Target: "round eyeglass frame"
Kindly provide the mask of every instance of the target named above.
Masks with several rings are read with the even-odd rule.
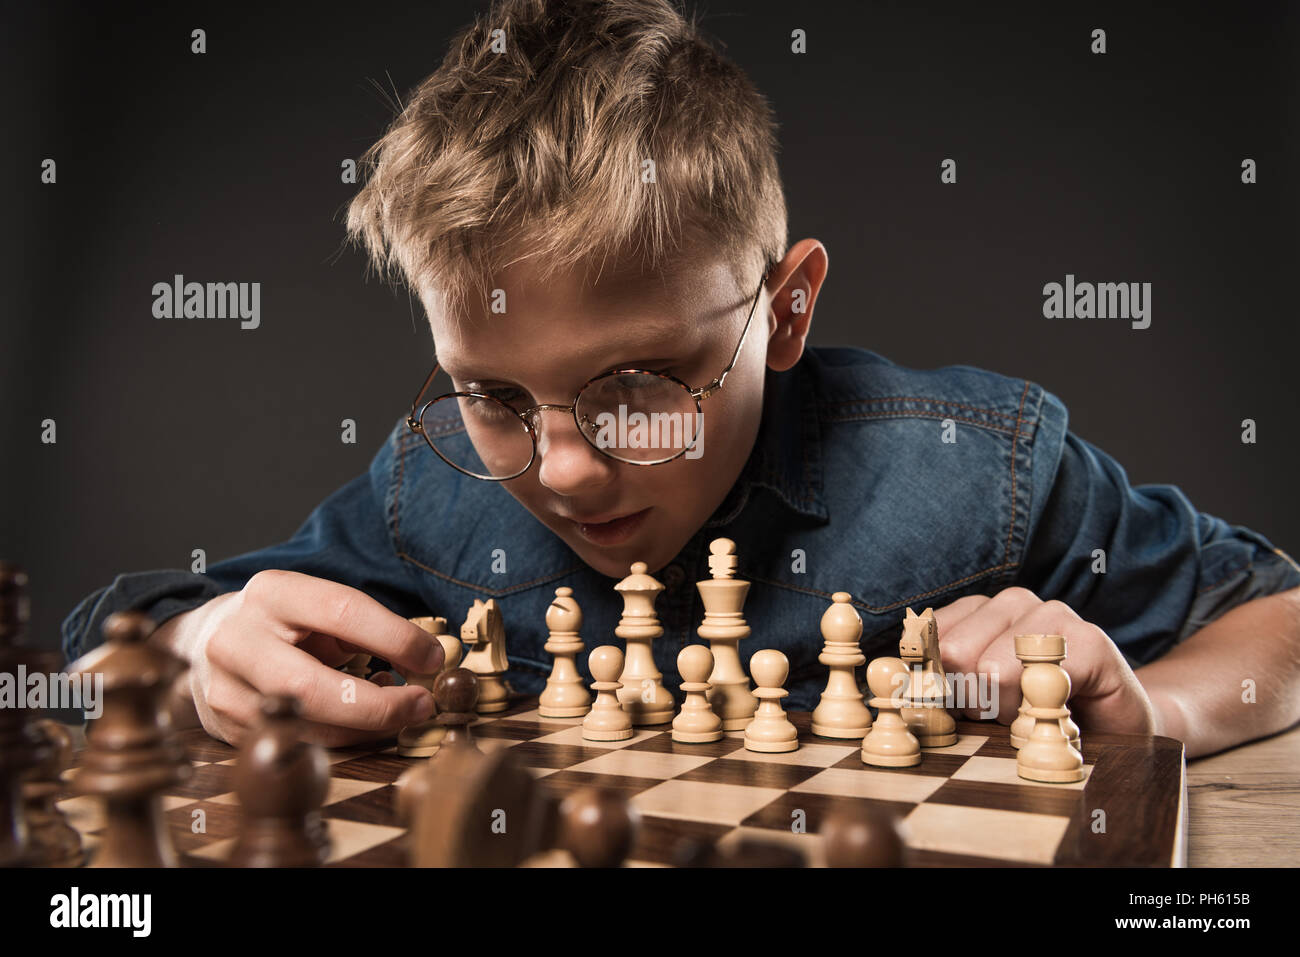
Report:
[[[419,405],[441,366],[437,361],[414,400],[406,421],[408,429],[423,436],[426,443],[441,460],[463,474],[485,481],[508,481],[525,474],[537,458],[537,432],[533,420],[538,412],[550,410],[570,413],[579,432],[593,449],[614,461],[635,466],[661,465],[679,458],[695,446],[702,428],[702,401],[721,389],[730,371],[734,368],[751,325],[761,293],[771,272],[770,268],[764,271],[754,296],[744,328],[727,365],[708,385],[696,390],[671,374],[650,370],[630,368],[610,370],[589,380],[580,388],[571,405],[544,403],[520,411],[499,399],[481,392],[463,391],[445,393]],[[593,384],[613,376],[628,374],[648,375],[672,382],[683,389],[694,400],[696,416],[701,417],[701,429],[696,431],[690,444],[670,456],[655,460],[639,461],[624,459],[597,445],[587,433],[578,417],[577,407],[585,390]],[[502,407],[518,419],[530,438],[532,449],[527,465],[508,476],[489,476],[470,471],[447,458],[437,447],[423,424],[423,418],[430,408],[443,400],[463,397],[486,400]]]

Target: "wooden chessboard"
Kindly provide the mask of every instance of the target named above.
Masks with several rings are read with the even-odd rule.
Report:
[[[828,810],[842,802],[865,802],[898,812],[903,820],[910,866],[1071,865],[1180,866],[1185,863],[1186,808],[1184,746],[1171,738],[1083,733],[1086,780],[1072,785],[1039,784],[1019,779],[1007,728],[995,722],[958,722],[959,741],[952,747],[925,751],[921,765],[908,769],[878,769],[862,764],[859,744],[813,736],[806,712],[789,715],[800,731],[800,749],[781,755],[745,751],[742,732],[733,732],[713,744],[677,744],[666,726],[640,730],[628,741],[603,743],[583,741],[579,719],[541,719],[534,698],[519,698],[506,712],[478,718],[472,731],[481,750],[509,747],[548,786],[563,792],[590,785],[621,790],[641,813],[641,828],[629,865],[669,865],[682,838],[728,843],[752,836],[802,847],[813,864],[820,860],[818,829]],[[330,751],[332,769],[325,814],[333,845],[330,866],[406,866],[405,831],[394,810],[395,781],[416,760],[400,757],[391,743],[386,748]],[[239,829],[239,807],[232,787],[236,750],[195,729],[183,735],[195,768],[190,781],[166,794],[165,808],[173,839],[189,864],[221,863]],[[69,795],[58,802],[91,850],[104,823],[97,799]]]

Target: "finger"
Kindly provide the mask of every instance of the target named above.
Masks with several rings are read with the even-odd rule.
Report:
[[[990,645],[1009,630],[1013,623],[1042,603],[1033,593],[1024,588],[1010,588],[1002,591],[976,608],[955,624],[945,629],[940,625],[939,639],[940,653],[943,663],[948,670],[961,675],[977,673],[980,659]],[[965,711],[970,716],[970,708]]]
[[[1010,724],[1017,716],[1021,698],[1020,679],[1023,668],[1015,653],[1014,634],[1022,629],[1014,625],[998,636],[983,650],[976,668],[978,674],[987,676],[989,697],[987,709],[967,707],[964,712],[969,719],[993,717],[1002,724]]]
[[[935,618],[941,636],[990,600],[989,596],[981,595],[972,595],[962,597],[951,603],[935,610]]]
[[[244,586],[249,606],[260,610],[282,635],[286,625],[297,632],[289,638],[298,642],[315,631],[356,648],[422,673],[433,673],[440,669],[443,661],[443,650],[440,643],[417,626],[392,612],[360,590],[328,580],[293,572],[275,570],[258,573]]]
[[[380,671],[370,676],[368,680],[383,687],[390,687],[396,685],[396,680],[393,674],[387,671]]]
[[[383,687],[329,668],[310,655],[293,645],[254,633],[238,633],[221,644],[222,665],[251,685],[262,695],[287,694],[300,700],[303,719],[360,730],[393,730],[425,720],[432,712],[432,697],[428,691],[417,686]]]

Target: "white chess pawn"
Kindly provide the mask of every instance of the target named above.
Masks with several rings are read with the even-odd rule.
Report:
[[[677,663],[679,674],[683,679],[681,687],[686,696],[680,712],[673,721],[672,740],[684,743],[696,743],[719,741],[723,735],[722,719],[714,713],[706,696],[709,686],[707,679],[714,665],[712,652],[704,645],[688,645],[679,653]]]
[[[444,653],[444,662],[439,671],[429,674],[413,672],[399,667],[395,668],[408,683],[422,687],[431,692],[438,674],[458,667],[462,656],[462,649],[459,639],[447,632],[447,622],[445,618],[424,616],[410,619],[412,623],[433,636],[442,646]],[[446,733],[446,728],[436,723],[437,713],[435,709],[425,721],[404,728],[399,732],[397,750],[400,755],[408,757],[430,757],[439,750]]]
[[[598,695],[583,722],[583,739],[595,741],[625,741],[633,736],[632,717],[622,709],[616,694],[622,684],[617,679],[623,668],[624,658],[622,651],[615,646],[606,645],[593,649],[588,658],[588,665],[594,680],[592,688]]]
[[[1030,736],[1017,754],[1017,773],[1027,780],[1049,783],[1073,783],[1083,780],[1084,775],[1082,755],[1070,745],[1061,720],[1069,715],[1066,705],[1071,689],[1070,676],[1058,665],[1046,663],[1025,668],[1021,678],[1022,693],[1030,706],[1027,712],[1034,722]],[[1063,636],[1034,636],[1060,639],[1063,645]]]
[[[872,660],[867,669],[867,682],[873,696],[869,704],[878,710],[877,720],[863,741],[861,756],[863,763],[881,767],[911,767],[920,763],[921,757],[920,743],[901,716],[900,712],[905,701],[904,693],[910,677],[908,665],[899,658],[883,657]]]
[[[553,670],[539,699],[538,714],[543,717],[561,718],[580,717],[590,710],[591,698],[575,666],[575,657],[584,647],[580,637],[582,613],[570,587],[556,588],[556,597],[547,610],[545,617],[549,635],[544,649],[554,656]]]
[[[764,649],[755,653],[750,660],[750,673],[757,686],[753,693],[760,703],[745,732],[745,748],[752,751],[770,753],[794,751],[798,748],[797,730],[785,714],[780,700],[789,694],[783,686],[788,676],[789,664],[787,657],[780,650]]]

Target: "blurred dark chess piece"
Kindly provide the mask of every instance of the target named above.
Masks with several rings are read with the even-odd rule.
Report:
[[[434,722],[447,730],[441,745],[441,752],[458,747],[466,747],[478,751],[469,727],[476,718],[475,708],[478,696],[478,676],[467,668],[454,668],[439,674],[433,685],[433,694],[437,716]]]
[[[841,868],[903,867],[905,862],[905,845],[896,817],[889,813],[858,806],[844,806],[831,811],[824,820],[820,832],[825,860],[828,867]]]
[[[106,822],[102,841],[91,862],[92,867],[145,867],[178,866],[179,860],[168,833],[162,807],[162,793],[190,779],[192,767],[172,731],[167,700],[174,680],[184,669],[183,662],[167,651],[146,641],[154,628],[152,621],[139,611],[113,613],[104,623],[105,643],[68,666],[70,675],[102,675],[102,715],[88,724],[86,755],[73,780],[74,791],[103,799]]]
[[[486,755],[471,745],[449,746],[446,741],[437,754],[407,771],[398,782],[397,804],[399,815],[410,827],[407,836],[410,865],[417,867],[506,867],[518,865],[542,848],[547,806],[531,773],[503,748]]]
[[[581,868],[610,868],[622,866],[634,844],[639,823],[639,815],[622,794],[611,790],[587,787],[568,794],[559,805],[555,844],[569,853]]]
[[[329,760],[322,746],[301,740],[302,726],[299,701],[290,696],[272,695],[262,701],[262,722],[241,745],[235,772],[235,786],[242,812],[240,831],[228,863],[235,867],[309,867],[324,864],[331,846],[321,813],[329,782]]]
[[[0,702],[0,866],[14,866],[25,862],[29,854],[30,839],[22,793],[23,778],[50,758],[52,747],[37,729],[37,713],[26,707],[24,682],[19,681],[19,669],[27,670],[36,657],[31,650],[18,646],[29,618],[28,576],[19,566],[4,561],[0,566],[0,681],[9,687],[13,700]]]
[[[85,862],[79,833],[70,825],[54,801],[63,790],[61,775],[72,763],[74,750],[72,734],[66,726],[49,718],[38,722],[37,728],[49,746],[49,756],[36,769],[24,785],[23,792],[31,846],[27,863],[32,866],[53,867],[79,867]]]

